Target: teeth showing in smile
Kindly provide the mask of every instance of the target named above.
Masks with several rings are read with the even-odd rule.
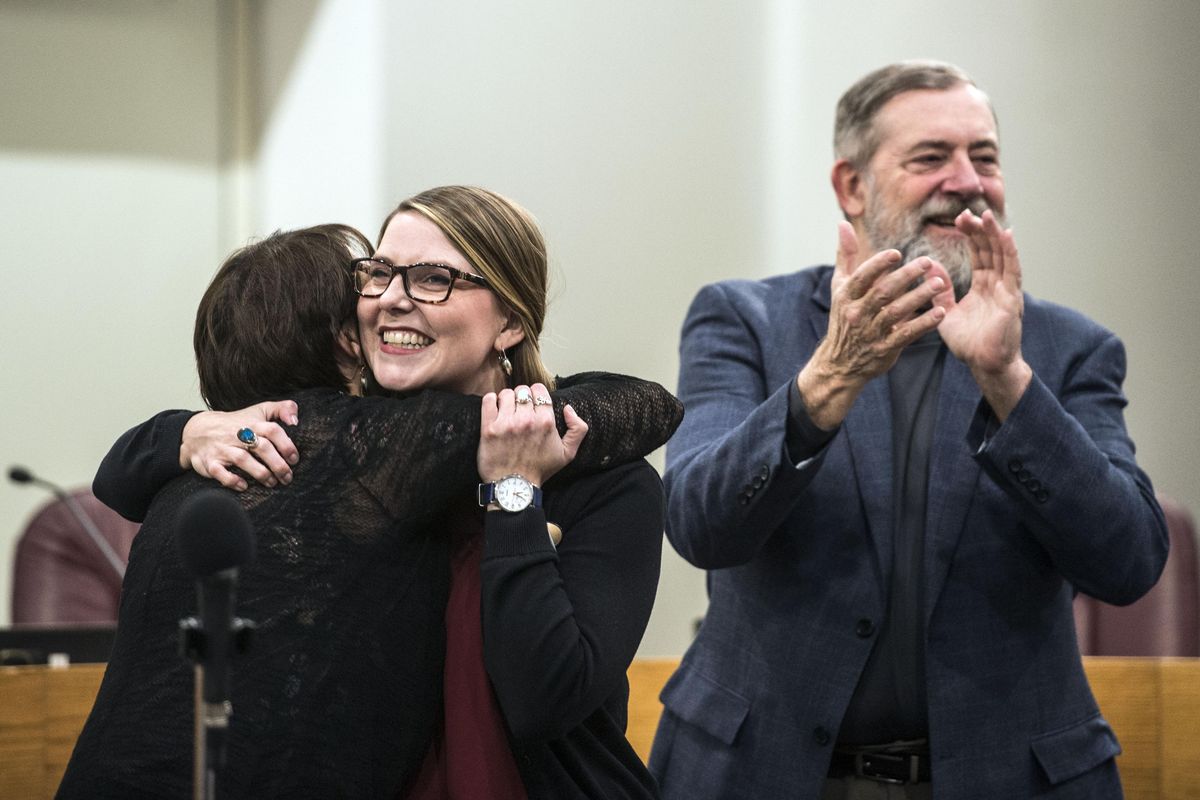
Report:
[[[428,337],[418,333],[410,331],[387,330],[382,333],[382,339],[385,344],[399,346],[406,349],[418,349],[423,348],[433,343],[433,340]]]

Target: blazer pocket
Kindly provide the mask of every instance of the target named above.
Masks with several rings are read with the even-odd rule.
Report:
[[[1032,750],[1051,784],[1056,785],[1082,774],[1119,755],[1121,748],[1115,734],[1105,719],[1099,714],[1073,726],[1039,736],[1032,740]]]
[[[728,689],[702,674],[691,670],[678,670],[667,683],[660,694],[660,699],[664,706],[679,718],[703,730],[727,745],[732,745],[749,711],[750,703],[748,699]]]

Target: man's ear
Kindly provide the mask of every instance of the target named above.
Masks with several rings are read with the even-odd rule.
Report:
[[[839,204],[847,220],[853,222],[858,218],[862,216],[865,210],[865,178],[861,172],[846,159],[839,159],[833,166],[831,176],[831,182]]]

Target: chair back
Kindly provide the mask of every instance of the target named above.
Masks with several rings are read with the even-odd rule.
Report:
[[[1200,656],[1200,582],[1194,521],[1186,509],[1170,498],[1159,495],[1159,501],[1165,515],[1170,539],[1170,551],[1161,579],[1142,599],[1123,607],[1112,606],[1080,593],[1074,601],[1074,612],[1081,653],[1085,655],[1128,656]]]
[[[55,499],[36,512],[18,541],[14,561],[12,620],[14,624],[103,623],[116,621],[121,589],[121,578],[64,501]],[[132,540],[141,525],[126,520],[103,504],[87,489],[77,489],[70,494],[122,560],[127,561]]]

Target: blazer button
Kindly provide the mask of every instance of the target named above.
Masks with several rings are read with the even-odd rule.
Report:
[[[761,476],[757,476],[752,480],[752,485],[754,489],[761,489],[764,485],[764,481]]]
[[[1021,461],[1017,459],[1012,459],[1008,464],[1009,471],[1015,474],[1019,472],[1023,467],[1023,465]]]
[[[1026,488],[1030,491],[1036,494],[1041,490],[1041,486],[1040,482],[1036,479],[1029,479],[1025,484]]]
[[[1036,501],[1040,504],[1044,504],[1049,499],[1049,493],[1044,489],[1040,489],[1042,490],[1037,491],[1034,496]]]
[[[1032,475],[1029,471],[1024,469],[1019,469],[1016,473],[1017,480],[1023,483],[1027,482],[1032,476]]]
[[[875,626],[872,620],[866,618],[862,618],[856,623],[855,630],[856,634],[861,638],[869,638],[875,631]]]
[[[824,727],[816,727],[813,732],[813,740],[819,745],[824,746],[830,743],[831,737],[830,733]]]
[[[759,475],[764,481],[769,478],[770,474],[770,467],[766,464],[761,464],[759,471]]]

